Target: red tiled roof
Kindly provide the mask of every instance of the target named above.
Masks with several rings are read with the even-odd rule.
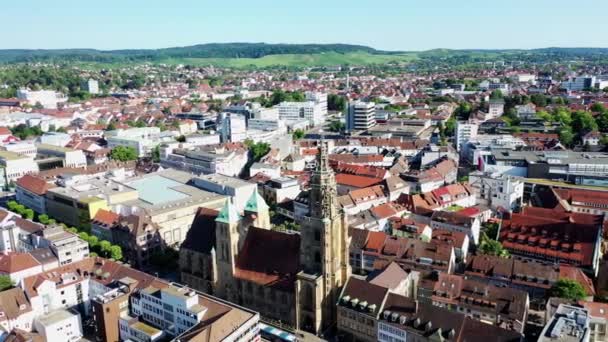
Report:
[[[287,290],[293,288],[296,274],[300,271],[300,257],[299,253],[300,243],[300,236],[296,234],[288,234],[281,232],[252,227],[248,230],[245,241],[236,261],[236,268],[235,277],[262,285],[276,287]]]
[[[375,178],[369,177],[350,174],[339,173],[335,176],[337,184],[342,185],[350,186],[359,188],[363,188],[375,185],[383,181],[381,178]]]
[[[41,265],[38,261],[28,253],[10,253],[5,255],[0,255],[0,272],[7,274],[9,274],[35,267]]]
[[[103,209],[99,209],[96,214],[92,221],[94,221],[107,225],[112,225],[118,221],[120,216],[119,214]]]
[[[52,186],[44,180],[38,177],[31,175],[25,175],[17,180],[17,185],[28,191],[37,195],[44,195]]]

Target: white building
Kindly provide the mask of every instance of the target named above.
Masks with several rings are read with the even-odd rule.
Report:
[[[193,185],[203,190],[232,197],[235,205],[241,212],[245,207],[246,202],[248,201],[252,194],[257,188],[256,184],[242,180],[238,178],[226,176],[219,174],[210,174],[206,175],[202,175],[193,179]]]
[[[303,102],[283,102],[277,105],[279,115],[279,119],[289,122],[296,122],[304,120],[307,120],[310,126],[316,126],[321,124],[325,121],[327,113],[327,94],[311,93],[307,93],[307,101]]]
[[[137,128],[122,129],[106,132],[106,138],[108,145],[108,147],[112,149],[118,146],[125,146],[134,148],[138,155],[138,157],[142,157],[150,155],[153,149],[158,145],[162,143],[175,141],[176,132],[169,131],[161,132],[160,128],[156,127],[143,127]]]
[[[503,115],[504,113],[504,100],[500,99],[491,99],[489,103],[488,117],[487,120],[497,118]]]
[[[476,124],[463,122],[458,122],[456,125],[456,145],[457,151],[460,151],[465,143],[467,143],[471,139],[477,137],[478,127],[480,127]]]
[[[58,259],[60,266],[83,260],[89,256],[89,246],[87,242],[83,240],[77,235],[66,231],[60,226],[55,226],[53,227],[48,227],[42,231],[42,237],[39,243],[39,247],[49,247]]]
[[[80,314],[74,311],[61,310],[57,310],[38,317],[34,321],[34,326],[37,332],[41,335],[48,341],[64,341],[68,342],[73,341],[77,341],[82,338],[83,334],[81,323]]]
[[[72,139],[71,135],[66,133],[56,132],[48,132],[37,138],[38,143],[63,147],[67,145]]]
[[[230,150],[221,148],[210,150],[177,148],[173,149],[165,148],[161,154],[161,166],[175,168],[184,171],[199,174],[212,174],[216,173],[228,176],[236,176],[240,175],[248,160],[247,150]]]
[[[67,97],[55,91],[48,90],[44,90],[34,91],[26,89],[19,89],[17,93],[18,100],[19,99],[27,101],[30,105],[34,106],[38,104],[45,108],[53,109],[57,108],[59,103],[63,103],[67,102]]]
[[[366,130],[376,125],[375,112],[375,104],[372,102],[368,102],[356,101],[358,102],[349,103],[347,115],[346,120],[346,130],[350,131],[357,130]]]
[[[135,295],[131,296],[132,311],[138,313],[147,321],[176,336],[198,324],[209,309],[199,304],[199,297],[196,292],[188,288],[171,285],[161,290],[151,286],[139,291],[139,296]],[[120,325],[122,326],[124,320],[121,320]]]
[[[252,130],[269,131],[281,131],[286,132],[286,126],[283,120],[275,119],[250,119],[248,122],[248,129]]]
[[[82,82],[81,85],[81,89],[91,94],[95,95],[100,93],[99,86],[99,82],[96,80],[92,79],[88,79],[88,80]]]
[[[469,184],[473,189],[479,203],[490,206],[493,209],[501,208],[508,211],[512,211],[521,206],[523,198],[524,186],[524,182],[517,178],[502,174],[496,173],[486,173],[479,171],[469,173]]]
[[[31,141],[16,141],[3,145],[0,149],[7,151],[16,153],[24,156],[31,157],[35,157],[37,153],[37,149],[35,144]]]
[[[533,103],[529,103],[529,104],[515,106],[516,114],[518,118],[523,119],[530,119],[535,117],[536,115],[536,108],[534,104]]]
[[[0,151],[0,166],[3,170],[2,181],[3,182],[5,178],[8,182],[15,181],[19,178],[27,174],[39,172],[38,164],[35,162],[33,157],[23,156],[13,152],[4,151]]]
[[[247,129],[246,120],[245,116],[239,114],[229,113],[223,113],[219,114],[218,124],[222,139],[222,142],[237,142],[244,141],[247,137]]]
[[[59,146],[44,144],[38,144],[37,147],[38,154],[50,157],[58,157],[63,159],[64,163],[64,167],[77,168],[85,167],[87,163],[86,157],[83,151]]]

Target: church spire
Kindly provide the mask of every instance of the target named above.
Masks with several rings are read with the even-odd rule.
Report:
[[[238,223],[241,219],[241,215],[239,214],[237,209],[233,202],[232,198],[230,198],[226,201],[224,206],[219,213],[216,219],[216,222],[220,222],[228,224]]]
[[[317,164],[311,180],[311,189],[309,201],[310,211],[311,217],[320,218],[334,218],[338,213],[337,201],[336,184],[334,173],[329,164],[328,149],[328,142],[323,139],[319,140],[319,152],[317,156]]]

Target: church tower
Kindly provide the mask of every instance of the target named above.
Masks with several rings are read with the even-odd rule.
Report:
[[[244,210],[245,216],[247,216],[252,220],[251,224],[257,228],[270,229],[271,227],[270,222],[269,207],[263,198],[258,192],[256,188],[247,202],[246,202]]]
[[[239,239],[239,231],[242,218],[232,200],[228,199],[216,218],[216,245],[217,277],[218,275],[217,287],[214,291],[218,296],[230,300],[237,295],[234,288],[234,278]]]
[[[302,271],[298,274],[296,286],[296,298],[297,324],[300,329],[320,334],[336,322],[336,302],[340,290],[350,275],[350,268],[348,257],[349,238],[347,226],[344,215],[338,206],[335,176],[329,164],[327,142],[322,140],[319,145],[319,153],[317,157],[317,165],[312,175],[309,196],[309,216],[297,220],[301,227],[300,260]]]

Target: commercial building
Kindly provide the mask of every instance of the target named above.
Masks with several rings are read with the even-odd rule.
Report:
[[[239,142],[244,141],[247,137],[247,127],[246,120],[245,116],[238,114],[222,112],[218,116],[218,130],[221,134],[221,138],[222,142]]]
[[[246,202],[248,201],[251,195],[256,189],[256,184],[252,183],[233,177],[226,176],[219,174],[211,174],[207,175],[203,175],[193,178],[193,185],[203,190],[226,196],[231,197],[238,210],[244,210]]]
[[[175,132],[171,131],[167,131],[161,132],[160,128],[156,127],[142,127],[140,128],[136,128],[122,129],[106,132],[106,139],[108,144],[108,148],[114,148],[118,146],[125,146],[134,148],[139,158],[140,157],[149,156],[155,147],[162,143],[175,141]]]
[[[316,126],[321,124],[325,121],[327,114],[327,95],[325,94],[309,92],[310,93],[306,93],[306,102],[283,102],[277,105],[280,120],[286,121],[289,125],[290,122],[296,122],[306,120],[310,126]]]
[[[228,149],[222,146],[215,148],[207,148],[189,149],[179,148],[168,151],[165,154],[161,153],[161,165],[196,174],[219,174],[234,177],[240,175],[248,160],[247,149]]]
[[[376,125],[375,112],[375,104],[372,102],[366,102],[358,101],[349,103],[348,107],[348,111],[346,117],[346,130],[350,131],[361,130],[367,130]]]
[[[0,172],[2,172],[0,183],[4,184],[6,181],[10,182],[18,179],[27,174],[38,173],[39,169],[38,164],[35,162],[33,157],[24,156],[13,152],[4,151],[0,151]]]
[[[37,153],[39,157],[44,158],[55,157],[63,159],[63,167],[78,168],[87,166],[86,156],[82,150],[73,149],[65,147],[58,146],[46,144],[37,144]]]
[[[56,185],[49,183],[43,179],[33,175],[28,174],[18,179],[15,184],[15,189],[16,199],[18,202],[26,207],[30,208],[39,214],[46,214],[46,195],[47,191]]]

